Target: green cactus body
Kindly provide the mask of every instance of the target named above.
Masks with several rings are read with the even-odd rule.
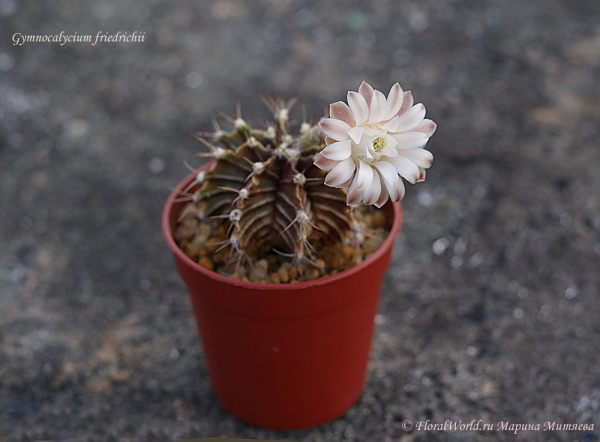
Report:
[[[365,231],[360,222],[362,215],[346,206],[346,190],[324,186],[325,173],[313,164],[314,158],[325,144],[318,126],[302,125],[301,134],[295,137],[291,135],[287,112],[290,106],[271,100],[271,109],[275,116],[275,125],[261,130],[253,129],[239,117],[234,121],[235,129],[230,132],[218,131],[216,135],[196,134],[210,150],[209,156],[215,160],[210,168],[197,181],[197,186],[181,218],[181,227],[176,232],[176,237],[184,250],[192,250],[187,254],[203,264],[202,258],[192,245],[208,247],[213,253],[211,260],[203,263],[209,268],[220,262],[223,273],[243,277],[257,263],[267,259],[265,274],[272,274],[284,264],[287,272],[298,273],[301,280],[305,271],[311,273],[310,279],[323,274],[324,267],[343,269],[346,265],[337,261],[343,260],[343,246],[352,241],[352,237]],[[192,236],[200,230],[204,231],[204,237],[199,240]]]

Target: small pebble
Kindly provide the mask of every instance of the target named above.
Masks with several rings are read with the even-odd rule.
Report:
[[[208,253],[213,253],[223,245],[220,240],[216,239],[212,239],[212,240],[206,243],[205,247]]]
[[[197,220],[193,219],[183,219],[179,224],[175,232],[174,236],[177,241],[180,241],[184,239],[189,240],[193,238],[196,233],[198,225]]]
[[[278,272],[271,272],[269,276],[269,282],[272,283],[277,284],[281,283],[281,279]]]
[[[229,261],[230,253],[229,255],[229,250],[227,248],[223,248],[218,252],[213,254],[212,256],[212,260],[214,264],[223,265],[221,264],[225,264]]]
[[[363,247],[363,251],[366,253],[372,253],[376,251],[381,245],[384,242],[385,238],[379,235],[376,235],[364,242]]]
[[[315,268],[312,268],[307,270],[305,276],[306,280],[314,280],[319,278],[320,276],[320,274],[319,269]]]
[[[343,248],[343,254],[345,259],[348,260],[352,258],[356,253],[356,249],[352,247],[349,245],[345,245]]]
[[[212,271],[214,268],[213,262],[206,256],[202,256],[199,261],[199,265],[200,265],[205,268]]]
[[[186,242],[182,247],[182,249],[187,256],[193,259],[195,259],[199,254],[199,247],[196,245],[192,243]]]
[[[206,243],[209,238],[211,234],[212,229],[210,225],[206,224],[201,224],[198,231],[197,238],[201,243]]]
[[[268,263],[266,259],[261,259],[256,262],[253,267],[250,271],[249,277],[250,281],[255,282],[263,282],[267,279],[268,273]]]
[[[316,267],[318,268],[319,272],[319,273],[322,277],[325,273],[326,271],[326,264],[324,260],[320,258],[319,258],[315,260]]]
[[[377,210],[379,211],[375,211],[372,215],[372,228],[382,228],[386,226],[386,222],[387,220],[385,214],[382,210]]]
[[[278,274],[281,282],[284,283],[290,282],[289,281],[290,279],[287,267],[283,264],[279,267],[278,272]]]

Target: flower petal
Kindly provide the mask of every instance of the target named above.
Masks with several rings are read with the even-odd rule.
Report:
[[[421,174],[419,167],[413,163],[410,159],[400,156],[386,159],[387,163],[394,167],[396,173],[404,178],[412,184],[416,183]]]
[[[363,96],[353,91],[349,91],[347,95],[348,102],[349,106],[352,111],[354,117],[355,123],[358,126],[362,125],[366,121],[369,116],[369,107],[367,102]]]
[[[368,105],[370,105],[371,100],[374,90],[370,84],[365,81],[363,81],[359,87],[358,92],[365,100]]]
[[[369,118],[369,123],[378,123],[384,120],[384,118],[387,112],[387,101],[383,93],[377,90],[375,90],[372,97],[369,108],[370,109]]]
[[[363,191],[358,189],[357,186],[357,181],[355,178],[350,185],[350,186],[347,193],[346,200],[347,205],[351,206],[352,205],[359,204],[362,200],[363,195]]]
[[[417,182],[421,182],[425,181],[426,176],[426,172],[425,170],[420,168],[421,175],[420,176],[417,180]]]
[[[435,132],[437,127],[436,123],[429,119],[424,119],[423,121],[416,126],[413,130],[413,131],[426,133],[425,134],[429,137],[431,137],[434,133]]]
[[[364,162],[359,160],[357,173],[355,179],[357,181],[357,185],[358,189],[363,190],[370,184],[373,178],[373,170],[370,165],[369,165]]]
[[[397,129],[399,125],[398,122],[399,124],[400,117],[396,115],[391,119],[381,126],[381,127],[389,132],[399,132]]]
[[[404,132],[406,133],[394,134],[393,133],[393,137],[397,140],[398,144],[396,147],[400,150],[404,149],[419,148],[423,147],[427,142],[429,138],[425,134],[421,132]]]
[[[384,120],[389,120],[398,114],[402,104],[403,100],[403,91],[399,83],[395,83],[391,88],[387,98],[387,112],[385,116]]]
[[[337,161],[341,161],[351,157],[352,153],[352,145],[350,140],[345,140],[330,144],[323,149],[320,154],[331,160]]]
[[[400,115],[398,120],[397,125],[394,131],[397,132],[405,132],[411,130],[423,121],[426,112],[425,108],[423,104],[420,103],[407,110],[404,114]]]
[[[398,110],[398,115],[402,115],[404,113],[413,106],[414,102],[414,99],[412,95],[411,91],[405,91],[403,94],[403,100],[402,105],[399,111]]]
[[[353,113],[346,103],[341,101],[336,102],[330,105],[330,116],[335,119],[340,120],[351,126],[353,125],[354,121]]]
[[[334,161],[327,158],[320,153],[318,153],[314,162],[314,163],[319,169],[323,170],[328,171],[332,169],[339,163],[338,161]]]
[[[347,131],[352,127],[343,121],[332,118],[326,118],[318,122],[321,128],[325,135],[330,137],[338,141],[348,140],[349,136]]]
[[[356,168],[353,158],[348,158],[340,162],[333,168],[330,171],[325,178],[324,182],[327,186],[334,187],[345,187],[344,184],[348,182],[352,177]]]
[[[375,204],[376,207],[380,208],[386,203],[389,198],[389,194],[384,185],[382,185],[381,188],[381,192],[380,197]],[[401,191],[402,197],[404,194],[404,187],[401,181],[400,182],[401,186],[402,185]]]
[[[351,128],[348,132],[349,136],[352,141],[357,144],[361,142],[360,141],[364,132],[365,131],[363,127],[358,126]]]
[[[381,178],[377,172],[373,172],[371,181],[368,187],[364,189],[363,194],[363,203],[367,205],[371,205],[376,203],[380,199],[382,190]]]
[[[403,187],[404,187],[396,170],[394,166],[386,161],[381,161],[373,164],[374,166],[380,174],[387,190],[392,201],[395,202],[399,201],[403,197],[402,191]]]
[[[430,152],[422,148],[414,148],[412,149],[403,149],[399,151],[399,155],[409,160],[414,163],[417,167],[425,169],[431,167],[433,160],[433,154]]]
[[[364,143],[357,144],[353,144],[352,147],[352,156],[357,159],[364,158],[372,159],[373,157],[370,152],[368,146],[366,142],[362,142]]]
[[[387,157],[395,157],[399,155],[398,149],[394,147],[390,146],[386,146],[386,147],[378,152],[381,155]]]

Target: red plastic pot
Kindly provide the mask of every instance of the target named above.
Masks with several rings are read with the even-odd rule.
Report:
[[[169,197],[164,208],[162,220],[163,233],[173,254],[176,266],[187,286],[195,316],[214,393],[223,407],[239,419],[256,426],[284,430],[297,429],[319,425],[341,416],[360,398],[364,385],[382,279],[390,260],[393,243],[401,227],[402,213],[400,202],[383,206],[392,222],[389,236],[378,250],[362,263],[338,274],[311,281],[292,284],[263,284],[234,280],[203,268],[183,253],[174,240],[173,233],[177,217],[185,204],[176,200],[196,176],[192,174],[179,184]]]

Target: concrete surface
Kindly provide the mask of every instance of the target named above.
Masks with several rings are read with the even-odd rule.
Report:
[[[0,436],[13,440],[146,441],[209,437],[311,441],[597,441],[600,435],[600,146],[600,2],[547,0],[299,1],[81,0],[32,1],[0,0]],[[397,80],[421,102],[440,127],[428,145],[436,159],[425,183],[408,187],[404,205],[406,219],[383,290],[367,384],[362,400],[343,417],[319,428],[281,433],[247,426],[222,411],[211,391],[187,296],[161,236],[159,215],[169,190],[187,173],[183,163],[203,148],[188,132],[209,129],[216,110],[231,114],[240,99],[244,115],[256,122],[269,116],[258,94],[300,95],[310,115],[320,116],[329,103],[341,99],[364,79],[385,92]],[[14,35],[115,35],[119,31],[145,38],[132,43],[86,42],[13,44]],[[427,420],[432,423],[481,421],[492,425],[487,430],[457,431],[418,427]],[[587,424],[588,431],[544,430],[546,424]],[[516,424],[533,426],[524,432]]]

